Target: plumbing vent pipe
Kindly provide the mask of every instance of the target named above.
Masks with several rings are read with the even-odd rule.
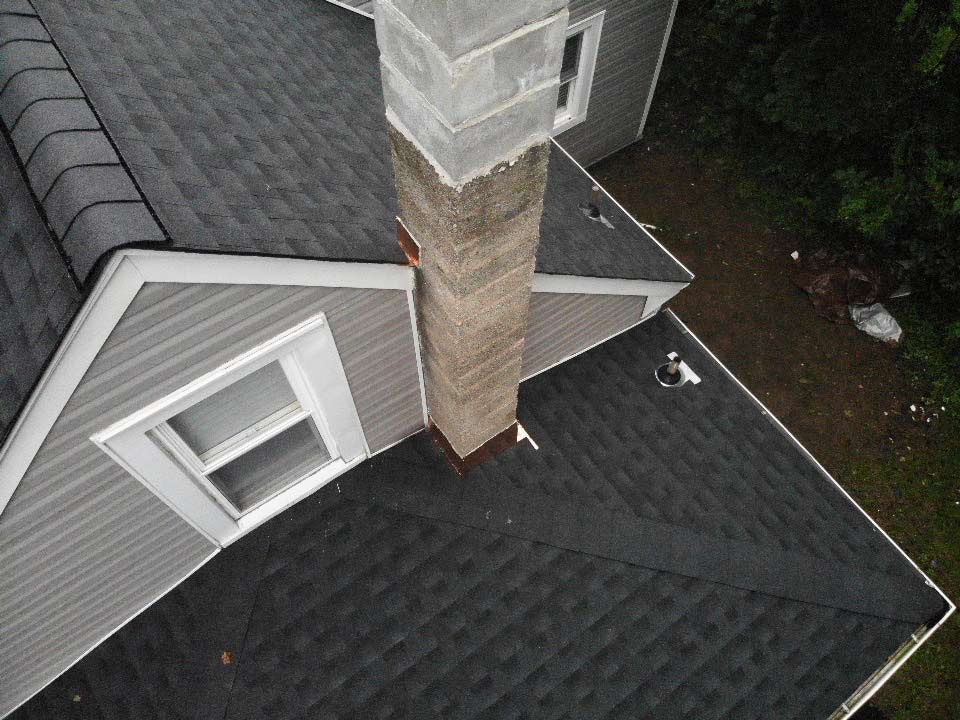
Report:
[[[589,202],[580,205],[581,210],[587,218],[595,222],[602,222],[603,218],[600,208],[601,191],[599,185],[593,185],[592,188]]]
[[[680,383],[682,379],[681,366],[682,360],[678,356],[673,358],[667,363],[659,367],[656,372],[656,377],[661,384],[668,386],[674,386]]]
[[[676,352],[672,352],[667,355],[668,362],[656,369],[655,376],[658,382],[665,387],[680,387],[688,383],[695,385],[700,383],[701,379],[686,362],[683,361]]]

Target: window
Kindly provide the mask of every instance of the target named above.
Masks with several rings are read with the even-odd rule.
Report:
[[[586,118],[604,13],[602,12],[569,26],[563,53],[554,133],[560,133],[581,122]]]
[[[243,355],[95,436],[94,441],[191,523],[219,544],[227,544],[363,459],[368,453],[334,340],[322,314]]]

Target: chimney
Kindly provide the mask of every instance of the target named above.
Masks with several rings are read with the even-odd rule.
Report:
[[[549,137],[556,111],[560,65],[568,21],[567,0],[378,0],[374,11],[401,219],[420,246],[417,286],[418,322],[423,344],[426,393],[432,422],[461,459],[484,447],[488,441],[500,442],[516,422],[517,398],[549,154]]]

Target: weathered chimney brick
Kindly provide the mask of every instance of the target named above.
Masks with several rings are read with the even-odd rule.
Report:
[[[379,0],[376,11],[377,31],[401,219],[422,247],[417,276],[418,324],[423,343],[427,399],[432,420],[458,454],[463,458],[514,423],[549,153],[549,135],[555,114],[559,69],[567,23],[566,0],[488,0]]]

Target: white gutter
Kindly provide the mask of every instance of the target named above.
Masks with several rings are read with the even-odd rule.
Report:
[[[907,651],[897,657],[878,674],[871,677],[832,715],[830,719],[846,720],[861,708],[899,669],[950,617],[956,610],[956,606],[946,595],[906,553],[876,522],[816,459],[767,407],[743,384],[675,314],[672,310],[668,309],[664,312],[685,334],[690,336],[759,407],[762,411],[792,442],[841,492],[869,521],[924,579],[927,585],[934,589],[943,599],[948,607],[947,611],[933,627],[929,628],[920,636],[913,635],[907,642],[913,644]]]

